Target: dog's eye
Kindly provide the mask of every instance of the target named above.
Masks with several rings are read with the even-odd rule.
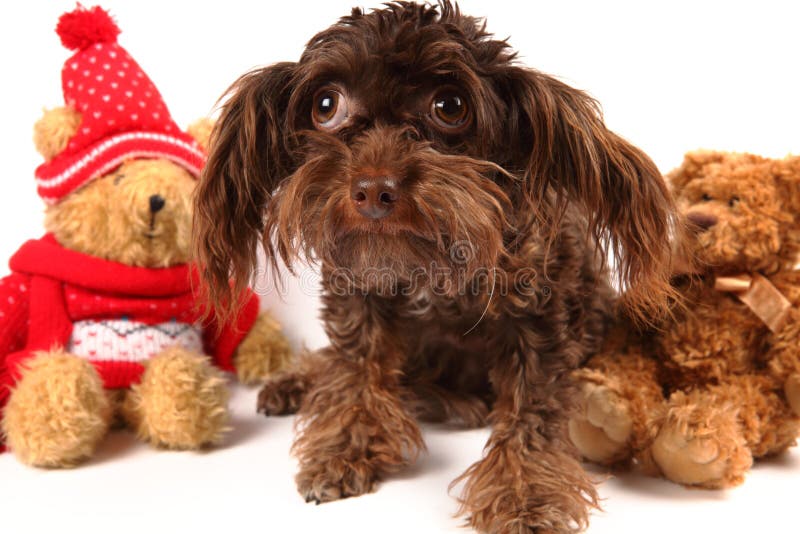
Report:
[[[703,201],[706,202],[713,200],[711,196],[709,194],[705,193],[701,197]]]
[[[329,88],[323,88],[316,93],[313,100],[312,117],[313,122],[316,128],[323,130],[334,130],[343,124],[349,116],[349,112],[346,98],[339,91]]]
[[[728,203],[731,208],[736,206],[736,203],[737,205],[739,201],[739,197],[735,196],[734,196],[730,198]]]
[[[436,94],[431,103],[431,115],[435,123],[440,127],[451,130],[461,129],[467,124],[470,117],[470,111],[465,98],[455,90],[451,89],[447,89]]]

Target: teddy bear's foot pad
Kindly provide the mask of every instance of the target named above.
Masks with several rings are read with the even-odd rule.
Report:
[[[744,474],[752,466],[752,457],[738,428],[735,414],[730,410],[711,410],[707,412],[701,409],[684,406],[670,411],[652,446],[652,457],[666,478],[683,485],[709,489],[716,489],[734,486],[742,483]]]
[[[581,412],[569,421],[569,434],[572,441],[584,457],[593,462],[604,464],[609,464],[623,459],[628,448],[628,443],[632,430],[632,422],[627,403],[607,386],[588,382],[583,385],[583,400]]]

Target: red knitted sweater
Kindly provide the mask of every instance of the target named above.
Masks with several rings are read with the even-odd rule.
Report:
[[[252,327],[259,312],[259,299],[251,293],[235,324],[218,327],[213,320],[202,320],[202,308],[192,287],[192,277],[196,272],[187,265],[157,269],[134,267],[93,257],[62,247],[51,234],[41,239],[28,241],[10,259],[11,274],[0,281],[0,411],[5,404],[12,387],[20,375],[20,367],[34,352],[61,347],[88,359],[97,369],[107,388],[127,387],[139,380],[144,369],[142,362],[170,344],[203,350],[224,370],[233,370],[233,356],[236,348]]]

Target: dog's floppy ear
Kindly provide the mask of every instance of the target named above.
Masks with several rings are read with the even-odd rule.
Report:
[[[673,201],[657,167],[644,153],[605,127],[597,102],[584,93],[538,71],[510,66],[502,83],[507,84],[509,112],[507,123],[509,139],[516,143],[515,164],[525,171],[526,189],[532,206],[543,214],[544,222],[560,220],[569,200],[582,206],[588,219],[590,230],[601,246],[612,254],[619,284],[624,293],[624,300],[633,316],[646,322],[653,320],[652,313],[663,310],[671,292],[669,282],[671,240],[680,229],[676,223]]]
[[[211,136],[208,159],[196,193],[194,219],[194,250],[211,302],[219,312],[236,308],[237,299],[252,277],[256,267],[258,247],[264,233],[264,210],[275,188],[289,174],[288,129],[286,111],[295,63],[280,63],[244,74],[227,91],[228,99],[224,104]]]

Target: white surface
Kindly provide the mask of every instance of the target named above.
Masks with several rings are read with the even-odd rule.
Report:
[[[684,151],[702,147],[756,152],[777,157],[800,151],[800,69],[796,68],[800,39],[797,24],[800,7],[796,2],[670,2],[655,6],[642,2],[496,2],[461,1],[464,11],[488,17],[490,30],[511,40],[527,63],[589,91],[602,102],[608,125],[647,151],[664,172],[680,163]],[[428,453],[412,471],[384,483],[376,494],[320,506],[306,505],[293,488],[295,465],[287,453],[291,440],[291,418],[264,419],[254,414],[255,392],[237,388],[232,404],[236,428],[225,447],[203,454],[158,452],[135,442],[128,433],[112,434],[91,463],[73,471],[43,471],[22,467],[11,454],[0,455],[0,529],[3,533],[38,532],[238,532],[399,532],[429,533],[459,531],[455,500],[447,496],[446,485],[479,455],[488,431],[457,432],[425,426]],[[177,122],[184,126],[211,110],[217,97],[237,76],[256,65],[298,58],[303,42],[350,9],[352,0],[271,3],[233,1],[210,3],[106,0],[123,30],[120,41],[156,82]],[[41,234],[42,203],[35,193],[33,170],[40,160],[31,143],[31,128],[43,107],[61,105],[60,68],[68,54],[53,31],[58,15],[75,7],[72,0],[16,3],[6,7],[0,20],[0,98],[5,105],[0,137],[3,165],[0,181],[0,258],[8,258],[24,240]],[[690,532],[796,532],[796,482],[800,473],[800,454],[795,450],[781,459],[758,464],[742,487],[728,492],[688,491],[673,485],[631,475],[609,480],[600,487],[606,511],[595,515],[589,533]],[[298,280],[288,280],[282,292],[264,282],[265,299],[285,323],[293,342],[317,346],[325,341],[316,317],[315,275],[305,269]]]
[[[291,442],[292,417],[266,418],[253,413],[257,391],[236,387],[232,403],[235,429],[223,447],[205,453],[156,451],[136,441],[128,431],[110,434],[90,463],[70,471],[45,471],[24,467],[10,453],[0,456],[0,513],[3,534],[60,532],[65,533],[204,533],[208,532],[278,534],[300,533],[393,534],[465,533],[461,519],[452,517],[458,505],[447,493],[447,485],[477,458],[489,431],[453,431],[431,426],[422,427],[428,450],[413,469],[380,485],[376,493],[322,505],[306,504],[295,490],[293,476],[297,466],[287,453]],[[691,491],[657,480],[628,476],[609,480],[600,487],[605,512],[595,514],[589,534],[711,533],[760,532],[767,534],[797,532],[795,509],[797,477],[800,472],[800,454],[796,451],[782,460],[759,464],[742,487],[728,492]]]

